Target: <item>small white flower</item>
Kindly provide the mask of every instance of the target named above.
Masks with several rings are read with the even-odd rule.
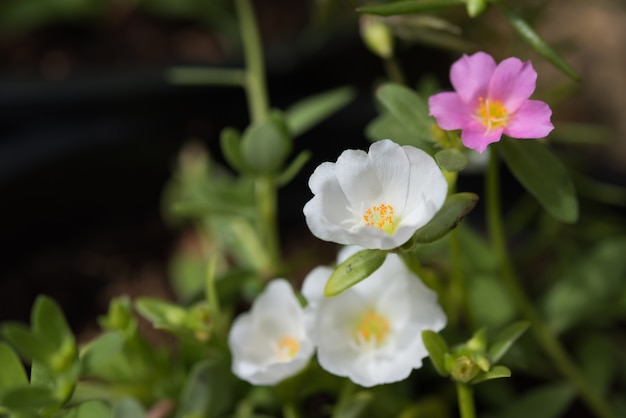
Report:
[[[307,225],[313,234],[323,240],[344,244],[353,244],[370,249],[392,249],[404,244],[418,229],[426,224],[442,206],[447,194],[447,182],[433,158],[422,150],[409,146],[401,146],[389,140],[381,140],[371,145],[368,154],[361,150],[345,150],[335,163],[326,162],[317,167],[309,181],[309,187],[315,196],[303,207]]]
[[[327,298],[323,296],[323,288],[333,269],[325,267],[317,267],[305,279],[302,291],[309,303],[305,310],[307,330],[317,347],[318,359],[322,368],[335,375],[347,377],[355,383],[365,387],[394,382],[407,378],[413,369],[420,368],[427,353],[421,338],[421,331],[427,330],[439,331],[444,328],[447,321],[446,315],[437,303],[437,295],[423,284],[419,278],[409,271],[397,255],[389,254],[381,267],[370,276],[337,296]],[[340,252],[339,261],[343,261],[361,248],[348,246]]]
[[[306,335],[303,310],[294,294],[290,284],[284,279],[276,279],[269,283],[265,290],[254,301],[250,312],[239,315],[233,323],[229,333],[228,342],[233,357],[232,366],[233,373],[240,378],[256,385],[273,385],[296,374],[306,366],[314,353],[314,345]]]

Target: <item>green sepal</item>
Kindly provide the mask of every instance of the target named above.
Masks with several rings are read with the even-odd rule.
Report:
[[[468,15],[472,18],[478,17],[480,15],[485,11],[488,5],[488,0],[466,0],[466,7]]]
[[[446,364],[446,354],[449,354],[449,348],[442,336],[435,332],[430,330],[426,330],[421,333],[422,341],[436,370],[441,376],[445,376],[449,375],[449,369]]]
[[[519,321],[508,326],[497,334],[491,343],[487,353],[492,363],[497,363],[506,353],[513,344],[528,328],[530,324],[528,321]]]
[[[534,50],[557,68],[570,77],[575,80],[580,80],[579,76],[573,68],[553,49],[536,33],[528,23],[507,6],[500,4],[506,17],[517,32]]]
[[[433,242],[443,237],[450,231],[457,227],[457,226],[469,212],[474,209],[479,199],[477,194],[464,192],[448,196],[442,207],[428,223],[416,231],[412,239],[414,243],[424,244]]]
[[[446,171],[451,172],[457,172],[462,170],[466,168],[469,164],[469,158],[461,150],[455,149],[445,149],[436,153],[434,157],[436,161],[440,168]]]
[[[497,365],[488,371],[484,373],[479,374],[471,380],[470,384],[477,384],[489,380],[501,378],[507,378],[511,376],[511,370],[505,366]]]
[[[335,89],[308,97],[296,103],[288,108],[284,114],[288,128],[292,136],[296,137],[308,130],[333,114],[345,106],[354,99],[356,92],[352,87],[340,87]]]
[[[130,298],[127,296],[120,296],[110,301],[107,315],[98,317],[98,323],[104,330],[115,331],[122,331],[127,336],[135,334],[137,329],[137,322],[133,315],[132,311]]]
[[[287,184],[301,171],[304,166],[310,159],[312,154],[309,150],[304,150],[297,155],[284,170],[280,173],[276,179],[276,184],[279,186],[283,186]]]
[[[419,140],[421,140],[432,143],[436,141],[432,131],[432,127],[436,121],[429,115],[429,109],[427,101],[422,98],[414,91],[401,85],[393,83],[387,83],[378,87],[375,94],[376,98],[386,109],[393,116],[413,135]]]
[[[466,0],[404,0],[390,3],[360,7],[355,10],[359,13],[379,15],[380,16],[388,16],[420,13],[444,9],[454,6],[464,4]]]
[[[241,135],[239,131],[231,127],[225,127],[220,134],[220,144],[223,155],[225,159],[232,167],[241,172],[245,171],[245,164],[241,149]]]
[[[367,249],[354,254],[342,263],[338,265],[328,280],[325,287],[324,294],[328,297],[335,296],[368,277],[382,265],[386,258],[387,252],[381,250]]]
[[[241,143],[241,153],[245,167],[256,173],[273,173],[279,170],[292,150],[292,139],[285,119],[281,112],[277,111],[272,111],[267,119],[262,122],[252,125],[245,130]]]
[[[524,186],[526,190],[534,196],[547,212],[560,221],[567,223],[573,223],[577,221],[579,213],[577,199],[574,185],[565,167],[557,157],[542,143],[532,140],[521,140],[504,138],[498,145],[505,162],[517,180]]]
[[[0,374],[0,391],[11,389],[24,385],[28,385],[28,378],[23,365],[19,357],[9,345],[3,342],[0,342],[0,370],[3,370]]]

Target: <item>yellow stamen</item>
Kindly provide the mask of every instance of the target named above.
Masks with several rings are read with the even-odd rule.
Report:
[[[382,343],[390,330],[390,325],[388,320],[383,316],[379,315],[373,311],[369,310],[361,319],[356,333],[358,340],[362,340],[366,342],[374,342],[378,344]]]
[[[479,105],[477,109],[475,117],[486,127],[488,132],[494,129],[498,129],[507,125],[509,121],[514,115],[509,113],[503,103],[497,100],[485,99],[483,97],[479,97]]]
[[[287,362],[294,358],[300,349],[300,345],[299,341],[291,337],[283,337],[278,343],[278,351],[277,356],[280,362]]]
[[[397,226],[398,219],[394,215],[394,208],[390,205],[383,203],[379,205],[375,205],[367,209],[364,214],[363,218],[365,225],[377,227],[392,236]]]

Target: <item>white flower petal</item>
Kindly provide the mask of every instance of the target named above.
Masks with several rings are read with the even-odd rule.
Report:
[[[368,154],[361,150],[346,150],[338,157],[336,165],[336,171],[337,179],[352,209],[358,211],[366,209],[363,205],[366,202],[378,201],[384,190],[378,178],[376,171]]]

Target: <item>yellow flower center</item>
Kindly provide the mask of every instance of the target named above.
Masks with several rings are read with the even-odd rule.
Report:
[[[380,315],[375,312],[370,310],[362,317],[358,325],[356,335],[358,340],[366,342],[372,342],[379,344],[383,342],[390,330],[390,324],[386,317]]]
[[[291,337],[283,337],[278,343],[278,348],[277,357],[280,362],[287,362],[293,359],[300,349],[300,345],[299,341]]]
[[[481,96],[479,99],[479,105],[476,114],[476,118],[486,127],[488,132],[493,129],[497,129],[506,126],[508,123],[510,118],[513,117],[501,102],[497,100],[485,99]]]
[[[374,205],[366,210],[363,216],[364,223],[368,226],[373,226],[385,232],[390,235],[393,235],[397,226],[398,220],[396,216],[394,216],[394,208],[390,205],[383,203],[379,205]]]

